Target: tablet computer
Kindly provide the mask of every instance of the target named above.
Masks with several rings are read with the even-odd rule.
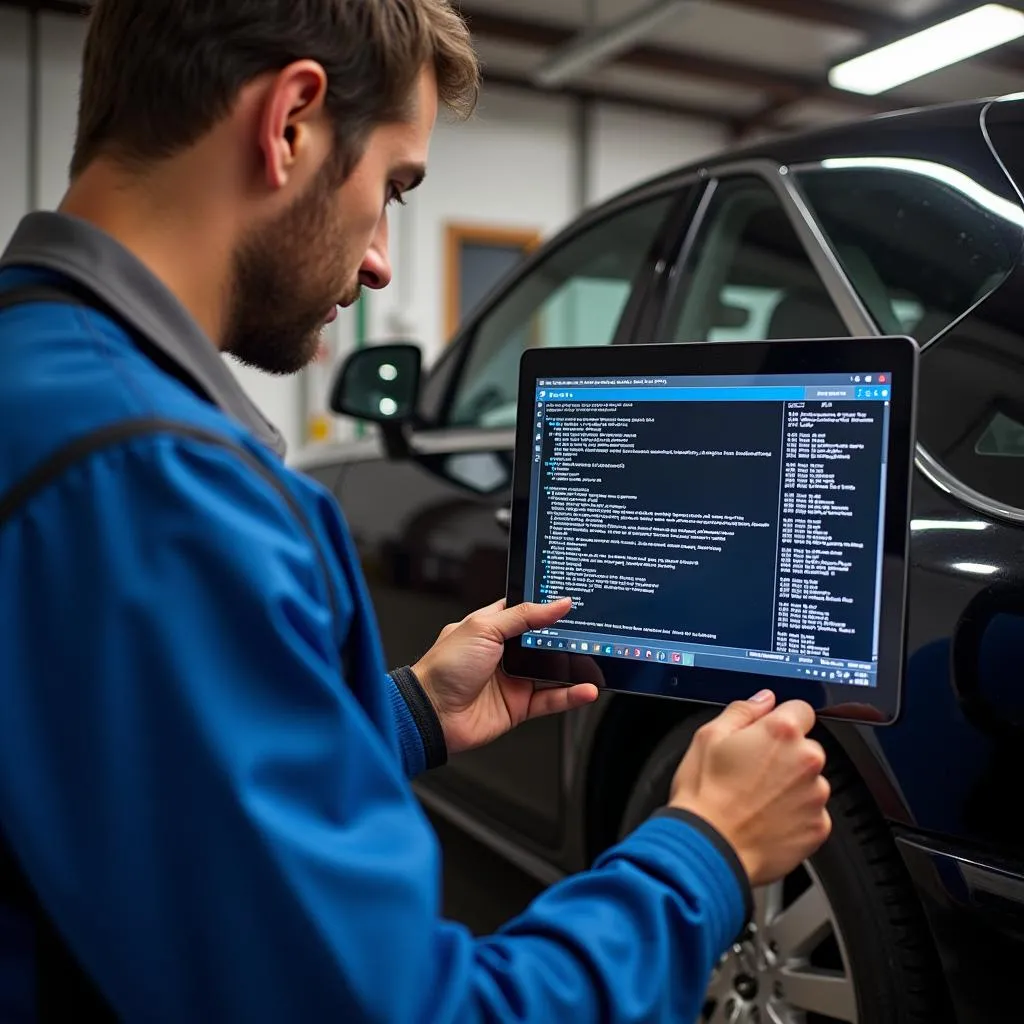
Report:
[[[822,714],[884,725],[895,721],[900,707],[906,596],[910,489],[913,460],[918,348],[910,337],[532,349],[521,359],[507,594],[509,603],[572,597],[573,610],[552,628],[528,633],[506,644],[503,665],[510,674],[556,684],[590,680],[610,690],[721,704],[771,687],[781,699],[804,698]]]

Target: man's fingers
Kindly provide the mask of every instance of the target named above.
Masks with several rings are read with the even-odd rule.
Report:
[[[718,718],[709,723],[711,731],[720,736],[728,735],[752,724],[767,715],[775,706],[775,695],[770,691],[764,690],[748,700],[734,702],[728,705]]]
[[[502,636],[503,640],[511,639],[532,629],[550,626],[566,616],[572,607],[571,599],[566,598],[546,604],[523,603],[492,613],[488,608],[489,617]]]
[[[770,718],[766,723],[770,730],[780,739],[793,739],[807,735],[815,725],[816,717],[814,710],[807,702],[794,700],[786,702],[775,709]]]
[[[465,621],[474,615],[491,615],[503,611],[506,606],[506,600],[504,597],[466,616],[462,621]]]
[[[599,694],[598,688],[594,684],[587,683],[564,687],[539,689],[534,692],[531,700],[527,717],[534,718],[565,712],[591,703],[597,699]]]

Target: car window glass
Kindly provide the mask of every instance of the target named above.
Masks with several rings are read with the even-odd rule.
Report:
[[[819,168],[797,171],[798,182],[831,247],[880,329],[888,333],[908,333],[927,346],[922,358],[917,437],[928,455],[965,487],[1007,508],[1024,508],[1024,384],[1023,280],[1017,267],[1024,236],[1024,209],[960,170],[925,160],[889,157],[831,159]]]
[[[515,426],[519,359],[528,347],[593,346],[611,344],[638,274],[675,197],[666,194],[608,217],[577,235],[542,259],[487,313],[474,330],[469,353],[450,406],[447,426],[505,428]]]
[[[723,341],[844,336],[849,333],[775,193],[761,178],[743,176],[718,183],[680,277],[680,285],[668,310],[661,336],[666,340],[680,342]]]
[[[798,180],[808,203],[854,287],[881,330],[887,333],[909,333],[923,344],[933,338],[998,285],[1013,264],[1020,247],[1024,213],[1007,200],[992,193],[960,171],[924,160],[892,158],[854,158],[828,161],[820,168],[798,172]]]
[[[1019,510],[1024,509],[1024,316],[1024,267],[1018,266],[979,306],[944,332],[922,355],[917,437],[929,456],[961,484],[1002,507]]]
[[[1024,458],[1024,424],[1012,418],[1005,413],[996,411],[989,419],[985,428],[975,445],[975,453],[982,456],[996,456]]]

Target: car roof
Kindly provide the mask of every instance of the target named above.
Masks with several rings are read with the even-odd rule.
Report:
[[[979,129],[982,113],[993,102],[1009,102],[1024,126],[1024,93],[1014,96],[987,98],[902,110],[800,133],[783,135],[747,146],[733,147],[649,179],[609,200],[607,205],[618,204],[632,195],[678,178],[691,177],[698,172],[712,172],[718,167],[740,162],[767,160],[786,165],[816,162],[830,157],[873,153],[900,148],[901,142],[925,132],[948,133],[955,130]]]

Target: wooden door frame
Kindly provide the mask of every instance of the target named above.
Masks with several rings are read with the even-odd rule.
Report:
[[[543,238],[541,231],[527,228],[517,228],[465,222],[448,222],[445,228],[445,269],[444,336],[446,344],[454,337],[460,322],[461,291],[460,286],[460,256],[462,247],[466,242],[499,247],[517,247],[522,249],[525,255],[529,255],[541,245]]]

